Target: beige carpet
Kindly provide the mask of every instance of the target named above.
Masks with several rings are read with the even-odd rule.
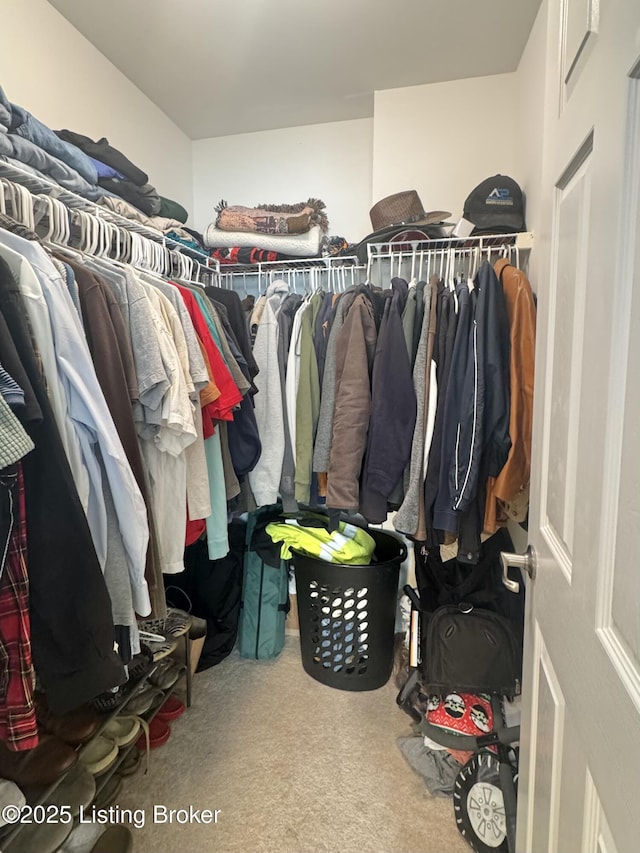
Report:
[[[152,752],[149,774],[140,772],[126,781],[118,802],[122,808],[145,808],[145,828],[133,830],[136,853],[266,853],[468,853],[469,848],[456,830],[451,800],[431,797],[422,779],[409,768],[396,743],[397,736],[410,733],[410,719],[395,706],[395,689],[391,683],[379,690],[361,693],[342,691],[323,686],[303,672],[297,637],[289,636],[282,654],[275,661],[257,662],[243,659],[235,652],[220,665],[195,676],[193,708],[172,724],[172,736],[166,745]],[[153,824],[153,805],[220,810],[216,825]]]

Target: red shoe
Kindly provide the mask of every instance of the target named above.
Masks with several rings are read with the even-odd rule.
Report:
[[[184,713],[185,709],[184,703],[174,695],[172,693],[163,704],[157,714],[155,719],[159,718],[162,720],[167,721],[176,719]]]
[[[149,725],[149,748],[152,749],[162,746],[169,739],[171,732],[170,728],[166,722],[156,716]],[[136,745],[138,749],[144,752],[147,748],[147,741],[144,733],[136,740]]]

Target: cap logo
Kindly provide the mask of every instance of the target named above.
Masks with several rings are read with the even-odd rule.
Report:
[[[509,189],[507,188],[501,188],[495,187],[487,197],[485,203],[492,205],[498,205],[513,206],[514,202]]]

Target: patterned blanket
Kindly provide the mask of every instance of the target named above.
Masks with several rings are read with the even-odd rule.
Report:
[[[216,207],[217,217],[215,227],[224,231],[260,233],[274,235],[300,234],[308,232],[314,225],[319,225],[323,232],[327,232],[329,223],[324,210],[325,206],[322,201],[312,198],[307,201],[292,205],[260,205],[255,208],[239,206],[229,206],[223,199]]]

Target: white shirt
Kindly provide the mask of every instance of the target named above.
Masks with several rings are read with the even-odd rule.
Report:
[[[28,259],[36,271],[48,309],[58,375],[66,393],[68,408],[67,416],[76,430],[90,482],[87,517],[98,556],[104,569],[107,547],[107,518],[102,492],[102,478],[97,452],[101,454],[105,472],[109,482],[127,558],[134,609],[143,617],[151,612],[149,593],[144,574],[149,531],[145,504],[126,456],[98,381],[78,315],[66,285],[41,245],[2,231],[2,242],[9,243]]]
[[[9,241],[15,246],[19,245],[18,240],[28,241],[0,228],[0,255],[6,261],[19,284],[33,332],[38,342],[38,348],[47,383],[47,392],[55,420],[81,503],[86,515],[89,504],[89,475],[83,460],[78,436],[72,423],[67,416],[68,404],[66,393],[58,373],[49,313],[38,275],[39,270],[34,269],[25,256],[7,245]]]
[[[290,346],[288,356],[285,389],[287,408],[287,416],[293,456],[295,465],[296,457],[296,407],[299,378],[301,351],[300,346],[300,335],[303,312],[308,308],[308,303],[303,303],[294,316],[292,326]]]

